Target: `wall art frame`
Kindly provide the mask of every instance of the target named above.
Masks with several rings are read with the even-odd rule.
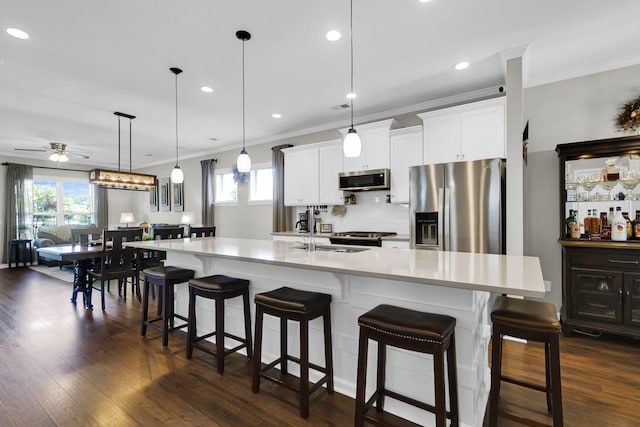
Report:
[[[172,203],[174,212],[184,212],[184,183],[172,183]]]
[[[160,211],[167,212],[171,210],[171,187],[170,178],[161,178],[160,181],[159,197],[160,205]]]

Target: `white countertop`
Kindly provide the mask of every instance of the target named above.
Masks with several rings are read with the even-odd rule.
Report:
[[[539,258],[533,257],[466,253],[454,252],[372,247],[357,253],[346,253],[322,251],[309,252],[299,248],[301,243],[264,240],[212,237],[206,238],[144,241],[138,242],[126,242],[127,246],[146,248],[203,256],[219,257],[261,263],[402,281],[534,297],[544,296],[544,287]]]

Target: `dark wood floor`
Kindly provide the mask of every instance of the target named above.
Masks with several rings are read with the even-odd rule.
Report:
[[[107,297],[107,311],[86,311],[69,303],[70,284],[26,268],[0,270],[0,426],[127,426],[131,425],[276,426],[350,426],[353,422],[354,400],[336,393],[332,397],[322,392],[314,396],[309,420],[299,419],[294,394],[274,384],[264,382],[259,395],[250,392],[250,365],[243,356],[228,357],[224,376],[217,375],[212,357],[197,350],[191,362],[184,357],[185,335],[172,334],[168,348],[163,349],[157,334],[151,331],[146,339],[139,336],[140,305],[133,297],[123,302],[114,291]],[[561,339],[565,426],[640,426],[640,344],[634,341],[605,338],[574,337]],[[535,344],[506,343],[506,372],[542,379],[541,348]],[[503,408],[548,423],[543,394],[503,384]],[[501,417],[500,426],[519,425]]]

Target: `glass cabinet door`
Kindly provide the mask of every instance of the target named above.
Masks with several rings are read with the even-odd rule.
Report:
[[[572,317],[602,322],[623,323],[622,297],[622,282],[623,274],[619,272],[612,272],[604,270],[581,268],[572,268],[571,272],[573,285],[571,311]],[[637,280],[640,286],[640,273]]]
[[[640,326],[640,274],[636,273],[625,273],[624,279],[625,301],[625,323],[631,325]]]

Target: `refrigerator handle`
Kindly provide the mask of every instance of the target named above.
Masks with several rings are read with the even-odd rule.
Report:
[[[444,189],[444,206],[441,212],[443,212],[443,225],[444,241],[444,245],[443,250],[450,250],[451,246],[450,241],[450,229],[449,231],[450,223],[450,192],[448,189]]]
[[[444,250],[444,239],[443,241],[444,233],[443,235],[444,227],[444,219],[445,191],[441,186],[438,190],[438,250]]]

